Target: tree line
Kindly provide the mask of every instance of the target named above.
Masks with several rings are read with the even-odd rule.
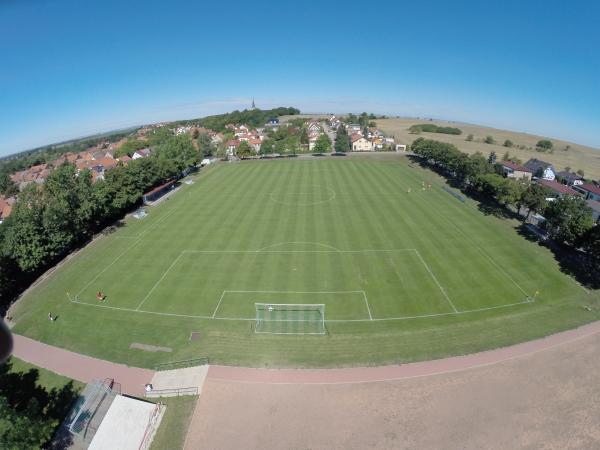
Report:
[[[443,127],[433,124],[416,124],[409,127],[409,132],[415,134],[419,134],[423,132],[439,133],[444,134],[458,135],[462,134],[462,130],[458,128],[452,127]]]
[[[300,114],[300,110],[292,107],[281,107],[268,110],[255,109],[239,111],[237,110],[230,113],[205,117],[199,120],[199,124],[204,127],[216,131],[224,131],[227,124],[245,124],[251,127],[258,127],[264,125],[270,119],[285,115],[295,115]]]
[[[545,199],[551,196],[549,191],[541,185],[527,180],[507,178],[503,176],[502,166],[495,162],[495,157],[485,158],[480,152],[470,155],[461,151],[452,144],[421,138],[417,138],[411,146],[412,152],[421,157],[423,163],[435,168],[439,173],[452,180],[462,189],[473,191],[504,206],[514,205],[519,211],[524,207],[528,210],[526,221],[532,213],[543,213],[546,220],[544,225],[551,238],[561,245],[584,250],[589,258],[600,265],[600,226],[594,226],[591,209],[583,198],[567,196],[549,202]]]
[[[122,216],[140,203],[144,192],[167,180],[179,177],[185,169],[197,163],[199,155],[192,143],[190,136],[183,135],[170,137],[154,147],[150,157],[131,161],[127,166],[121,164],[105,173],[104,178],[93,183],[91,170],[84,170],[78,173],[74,165],[66,163],[52,171],[43,185],[29,184],[19,195],[11,214],[0,226],[0,308],[4,307],[37,276],[96,233]]]

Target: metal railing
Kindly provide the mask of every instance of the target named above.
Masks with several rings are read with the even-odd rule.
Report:
[[[176,388],[168,389],[154,389],[145,393],[145,398],[164,397],[170,397],[188,395],[199,395],[199,386],[193,387]]]
[[[171,370],[175,369],[191,367],[210,364],[208,357],[200,357],[196,358],[171,362],[162,363],[155,366],[155,370],[158,371]]]

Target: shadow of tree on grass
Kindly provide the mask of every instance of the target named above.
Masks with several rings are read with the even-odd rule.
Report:
[[[49,390],[39,384],[39,372],[36,368],[20,372],[12,370],[13,366],[10,360],[0,366],[0,396],[5,399],[8,407],[12,409],[16,416],[24,415],[38,423],[49,424],[52,431],[46,438],[45,447],[49,445],[53,432],[57,430],[64,417],[68,414],[72,404],[78,396],[72,381],[59,388],[53,388]],[[69,444],[69,437],[63,443],[67,448]]]

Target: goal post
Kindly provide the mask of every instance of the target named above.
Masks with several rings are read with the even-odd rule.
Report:
[[[255,333],[270,334],[325,335],[325,304],[285,304],[263,303],[255,303],[256,315]]]

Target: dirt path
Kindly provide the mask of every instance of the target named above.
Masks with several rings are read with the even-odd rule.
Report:
[[[387,381],[426,376],[453,372],[480,367],[528,355],[581,339],[600,332],[600,320],[575,329],[559,333],[540,339],[493,350],[461,356],[409,364],[369,367],[330,369],[272,369],[248,368],[225,366],[210,366],[208,379],[215,380],[251,383],[286,384],[336,384]]]
[[[509,448],[580,449],[600,448],[600,389],[597,378],[600,368],[600,324],[591,325],[530,343],[465,357],[403,366],[343,371],[226,371],[217,367],[205,384],[194,414],[185,445],[186,450],[199,448],[296,449],[505,449]],[[369,377],[387,382],[366,382]]]
[[[23,360],[35,365],[76,380],[87,383],[95,379],[111,378],[121,384],[122,393],[137,396],[143,396],[145,384],[150,382],[154,374],[152,370],[131,367],[94,358],[55,347],[18,335],[13,335],[14,341],[13,355]]]

